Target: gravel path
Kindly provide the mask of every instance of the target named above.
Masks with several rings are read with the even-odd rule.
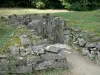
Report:
[[[66,50],[67,55],[67,59],[69,64],[69,67],[70,69],[73,74],[74,75],[100,75],[100,67],[92,62],[91,60],[85,57],[71,49],[67,51]]]

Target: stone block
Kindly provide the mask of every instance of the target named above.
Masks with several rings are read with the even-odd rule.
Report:
[[[96,43],[87,43],[85,47],[88,48],[95,48],[96,47]]]
[[[43,60],[39,57],[41,56],[29,56],[31,57],[27,57],[27,64],[33,64],[35,62],[41,61]]]
[[[23,34],[18,38],[20,38],[21,44],[26,46],[27,45],[31,45],[31,43],[30,39],[28,39],[27,35]]]
[[[15,73],[20,74],[18,73],[22,74],[24,73],[24,74],[33,72],[32,71],[32,65],[25,65],[27,66],[24,65],[22,66],[17,66],[13,69],[12,69],[11,73],[13,73],[17,74]]]
[[[19,48],[15,46],[10,46],[9,48],[9,52],[13,55],[19,55]]]
[[[41,59],[46,61],[47,60],[53,60],[66,58],[65,55],[60,54],[56,54],[48,53],[49,54],[45,54],[41,55]]]
[[[59,59],[61,60],[57,60],[48,68],[68,68],[67,60],[65,59]]]
[[[79,46],[84,47],[86,43],[86,41],[84,39],[80,38],[78,38],[78,42]]]
[[[39,45],[37,46],[32,46],[33,52],[37,54],[43,54],[44,53],[45,45]]]
[[[86,56],[89,54],[89,50],[85,48],[82,49],[82,53],[85,57]]]
[[[34,69],[37,70],[46,69],[50,67],[48,66],[52,66],[54,62],[54,60],[47,60],[49,61],[44,61],[38,64],[37,65]]]

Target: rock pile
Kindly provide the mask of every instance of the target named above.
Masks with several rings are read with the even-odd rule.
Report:
[[[37,45],[32,45],[30,39],[26,36],[28,35],[23,34],[18,38],[20,38],[21,44],[22,47],[18,46],[10,46],[8,50],[8,53],[4,54],[5,55],[0,55],[0,75],[5,74],[3,73],[12,74],[23,74],[21,73],[25,74],[27,73],[31,74],[33,70],[40,70],[44,69],[57,68],[67,68],[68,66],[66,56],[64,52],[66,49],[65,44],[64,46],[59,44],[55,44],[49,45],[45,44]]]
[[[72,28],[72,30],[70,31],[72,31],[71,35],[73,36],[71,42],[72,46],[73,44],[75,48],[76,46],[78,50],[78,47],[82,52],[83,55],[86,56],[95,61],[99,64],[100,64],[100,59],[99,55],[100,51],[99,52],[100,48],[100,42],[99,37],[95,37],[98,38],[98,40],[93,40],[95,39],[94,35],[95,36],[95,34],[90,33],[78,30],[76,31],[77,30]]]
[[[27,72],[31,72],[33,70],[45,69],[50,68],[62,68],[67,67],[66,57],[63,50],[65,50],[65,48],[63,48],[59,45],[48,45],[46,44],[48,40],[50,41],[52,41],[52,43],[60,43],[69,44],[78,48],[81,48],[82,54],[89,57],[89,58],[94,59],[100,63],[100,37],[95,37],[94,38],[95,34],[89,33],[85,31],[83,31],[77,28],[69,27],[68,28],[67,21],[61,18],[53,16],[48,14],[44,15],[40,15],[36,14],[34,15],[21,15],[23,16],[16,15],[6,16],[1,17],[0,21],[7,21],[8,24],[18,25],[23,25],[28,26],[26,27],[30,29],[28,30],[32,30],[32,33],[37,36],[42,36],[42,38],[46,38],[47,40],[42,40],[38,45],[36,44],[31,44],[33,43],[29,40],[25,34],[24,34],[19,37],[21,41],[21,44],[25,47],[20,47],[12,46],[9,48],[11,56],[16,56],[15,59],[18,60],[18,65],[17,63],[18,68],[15,68],[16,73]],[[0,57],[1,61],[0,64],[1,65],[1,62],[5,61],[5,57],[3,56]],[[2,72],[1,66],[0,66],[0,72],[1,70]],[[23,70],[26,66],[27,68],[24,70]]]
[[[64,29],[65,31],[66,20],[62,19],[63,18],[56,17],[52,15],[46,14],[47,15],[42,15],[36,14],[34,15],[22,15],[24,16],[14,15],[8,16],[6,19],[5,15],[1,20],[7,19],[7,23],[10,24],[21,25],[25,25],[30,29],[34,29],[32,30],[36,31],[37,35],[42,36],[48,38],[54,42],[59,43],[64,43],[63,37],[64,39],[62,32],[63,34]]]

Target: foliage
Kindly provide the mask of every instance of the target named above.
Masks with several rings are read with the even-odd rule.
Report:
[[[84,10],[93,10],[99,8],[100,8],[100,0],[93,0],[95,1],[91,0],[1,0],[0,2],[0,6],[7,7],[17,7],[15,6],[24,7],[29,7],[40,8],[38,9],[43,8],[48,8],[55,9],[60,8],[58,9],[62,8],[61,9],[63,8],[73,10],[83,11]]]
[[[45,8],[45,4],[41,1],[39,1],[35,3],[36,7],[37,8],[41,9]]]
[[[87,11],[77,12],[77,11],[66,13],[55,13],[54,15],[62,17],[66,19],[68,19],[69,25],[70,25],[77,28],[81,28],[83,30],[87,31],[91,33],[92,31],[92,33],[96,33],[98,37],[99,35],[100,37],[100,10],[97,10],[93,11]]]
[[[82,11],[88,10],[88,8],[86,4],[81,4],[78,2],[74,3],[73,3],[70,8],[71,10]]]
[[[80,11],[89,10],[93,10],[99,8],[100,8],[100,0],[93,0],[95,1],[89,0],[59,0],[66,9],[67,6],[67,9],[76,10]]]
[[[66,2],[68,1],[63,0],[59,0],[66,9],[70,9],[70,5],[71,7],[70,3]]]

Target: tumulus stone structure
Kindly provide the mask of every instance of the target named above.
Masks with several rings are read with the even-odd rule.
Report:
[[[78,28],[69,27],[67,24],[69,23],[64,19],[48,14],[31,14],[29,15],[18,15],[2,16],[0,20],[2,23],[2,21],[6,21],[9,24],[13,26],[14,25],[18,26],[19,28],[20,29],[21,29],[21,25],[23,25],[27,27],[31,32],[32,33],[31,36],[35,35],[36,36],[41,36],[40,40],[36,40],[39,42],[35,43],[30,38],[29,39],[27,34],[22,34],[17,38],[19,38],[21,43],[21,47],[19,46],[10,46],[8,52],[9,50],[9,52],[3,55],[0,55],[0,72],[1,74],[5,72],[16,73],[18,74],[23,73],[31,73],[33,69],[34,70],[39,70],[51,68],[68,68],[68,66],[65,52],[66,48],[65,46],[62,46],[60,44],[67,44],[71,45],[74,48],[80,49],[82,54],[85,56],[86,56],[93,60],[99,64],[100,64],[100,37],[93,37],[96,35],[93,33],[89,33]],[[9,67],[6,65],[10,65]],[[12,58],[12,60],[9,59]],[[59,44],[57,43],[61,43]],[[13,69],[12,67],[13,65]],[[15,64],[12,64],[13,63]]]

